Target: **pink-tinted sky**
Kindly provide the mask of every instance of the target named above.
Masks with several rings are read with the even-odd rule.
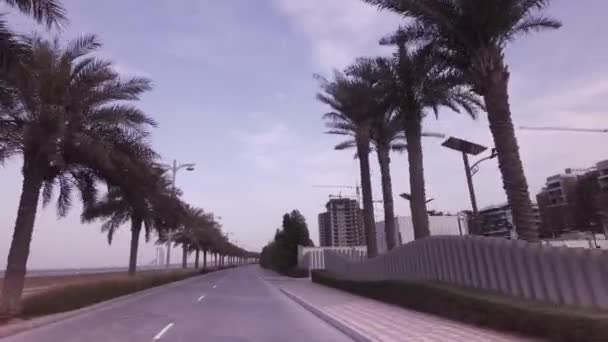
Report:
[[[85,33],[97,33],[105,44],[101,54],[115,61],[121,73],[152,77],[156,88],[143,99],[141,106],[161,124],[154,134],[154,144],[167,161],[174,159],[198,164],[196,172],[178,174],[178,184],[187,200],[222,217],[223,224],[245,247],[259,249],[271,238],[284,212],[297,208],[307,217],[312,237],[317,240],[317,217],[332,190],[313,188],[312,184],[357,184],[359,171],[351,153],[331,150],[340,138],[325,135],[321,116],[326,109],[313,99],[317,88],[313,73],[327,74],[361,56],[371,56],[388,52],[376,45],[379,38],[395,29],[401,20],[390,13],[380,12],[356,0],[178,0],[89,1],[65,0],[71,22],[62,35],[67,39]],[[562,30],[538,34],[518,40],[506,51],[512,74],[511,99],[516,126],[544,125],[608,128],[608,24],[604,18],[608,5],[605,0],[555,0],[548,13],[564,22]],[[109,248],[98,224],[80,225],[79,209],[76,205],[68,218],[58,221],[52,208],[40,210],[37,220],[29,268],[125,265],[128,256],[129,230],[124,228]],[[523,160],[532,193],[538,192],[546,177],[567,167],[584,168],[608,157],[605,147],[608,135],[517,131]],[[439,146],[440,140],[430,139],[424,141],[427,194],[435,199],[431,209],[455,212],[470,207],[460,155]],[[4,267],[14,221],[21,180],[18,158],[0,168],[0,269]],[[485,118],[474,121],[443,110],[438,121],[430,116],[425,122],[425,129],[457,136],[491,146],[492,141]],[[487,161],[475,177],[478,201],[481,207],[506,201],[496,163]],[[392,169],[395,195],[409,190],[406,156],[394,155]],[[14,14],[7,15],[12,27],[21,31],[43,30]],[[154,257],[154,247],[151,243],[140,248],[140,263],[145,264]],[[374,197],[380,199],[379,172],[373,168]],[[408,215],[407,203],[396,197],[397,214]],[[381,207],[376,208],[377,220],[382,220]],[[342,195],[354,194],[346,188]]]

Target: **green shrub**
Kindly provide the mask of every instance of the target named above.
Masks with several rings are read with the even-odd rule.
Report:
[[[309,276],[309,271],[305,269],[297,268],[299,267],[294,267],[285,272],[284,275],[285,275],[292,278],[308,278]]]
[[[553,341],[606,341],[608,337],[608,312],[604,311],[559,306],[524,300],[476,290],[448,285],[441,283],[419,282],[387,281],[374,282],[352,281],[341,279],[325,271],[312,271],[312,281],[377,300],[471,324],[538,337],[546,338]]]
[[[130,277],[126,276],[122,277],[116,277],[105,280],[63,286],[48,290],[25,298],[23,302],[23,308],[22,315],[28,317],[44,315],[73,310],[117,297],[125,295],[146,289],[181,280],[203,273],[198,270],[180,270],[176,271],[157,273],[147,272],[142,274]]]

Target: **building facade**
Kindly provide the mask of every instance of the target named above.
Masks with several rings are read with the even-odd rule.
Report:
[[[343,198],[333,198],[328,201],[326,205],[327,212],[319,214],[319,239],[321,246],[343,247],[360,246],[365,245],[365,235],[363,225],[362,212],[357,201],[353,199]]]
[[[608,160],[599,162],[589,169],[580,170],[566,169],[564,173],[548,177],[542,190],[537,196],[542,220],[541,231],[541,238],[555,238],[570,232],[605,232],[608,226],[607,215],[608,209]]]
[[[331,246],[331,233],[330,216],[328,212],[325,212],[318,215],[319,238],[319,247],[326,247]]]
[[[517,239],[517,232],[515,228],[511,207],[506,203],[503,204],[490,206],[482,209],[478,213],[478,231],[475,232],[475,235],[494,237],[499,237],[511,239]],[[540,228],[541,224],[541,218],[538,205],[533,203],[534,223],[537,228]]]

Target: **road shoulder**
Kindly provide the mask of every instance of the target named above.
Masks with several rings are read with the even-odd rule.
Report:
[[[0,325],[0,338],[3,338],[21,333],[26,331],[64,321],[77,316],[87,315],[92,313],[110,309],[118,305],[123,305],[136,300],[146,297],[173,287],[185,285],[199,280],[205,277],[224,270],[219,270],[178,281],[140,291],[111,299],[75,310],[26,320],[16,320]]]

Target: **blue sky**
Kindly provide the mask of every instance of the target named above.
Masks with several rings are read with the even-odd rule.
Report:
[[[118,70],[126,75],[151,77],[156,88],[144,97],[140,106],[161,123],[153,136],[153,144],[167,161],[196,162],[196,171],[179,173],[177,182],[188,202],[220,215],[225,228],[247,248],[259,249],[271,238],[284,213],[298,207],[306,216],[313,239],[318,239],[316,215],[322,210],[328,196],[339,192],[311,187],[316,184],[356,185],[359,171],[351,153],[331,150],[341,139],[325,135],[321,115],[327,110],[314,99],[318,86],[312,75],[318,73],[326,75],[358,58],[391,52],[377,44],[379,38],[395,29],[402,19],[387,12],[379,12],[357,0],[222,0],[164,0],[102,1],[65,0],[71,24],[61,33],[64,40],[88,33],[97,33],[105,45],[99,54],[115,62]],[[608,128],[608,52],[607,23],[602,18],[608,7],[604,0],[579,2],[556,0],[548,13],[564,22],[563,29],[522,38],[508,48],[507,58],[512,73],[511,100],[515,124]],[[80,209],[76,205],[67,219],[57,221],[52,206],[38,213],[29,268],[126,265],[129,235],[126,226],[109,247],[99,231],[99,224],[81,225],[78,218]],[[522,155],[533,197],[543,185],[545,178],[568,167],[583,168],[607,158],[606,135],[550,133],[517,131]],[[427,194],[435,199],[431,209],[454,211],[470,208],[460,155],[438,146],[442,142],[431,138],[424,141]],[[0,268],[4,267],[21,187],[20,162],[17,158],[0,169],[0,218]],[[427,130],[453,135],[491,146],[493,142],[484,117],[476,121],[443,110],[438,121],[429,116],[424,123]],[[506,201],[495,161],[487,162],[474,178],[480,207]],[[394,155],[392,169],[397,214],[408,215],[408,205],[395,195],[409,190],[406,155]],[[45,30],[12,13],[8,15],[12,27],[22,32]],[[140,264],[153,259],[154,247],[151,243],[140,249]],[[380,177],[372,154],[374,194],[380,200]],[[381,207],[376,208],[376,219],[383,220]],[[353,194],[347,188],[342,195]]]

